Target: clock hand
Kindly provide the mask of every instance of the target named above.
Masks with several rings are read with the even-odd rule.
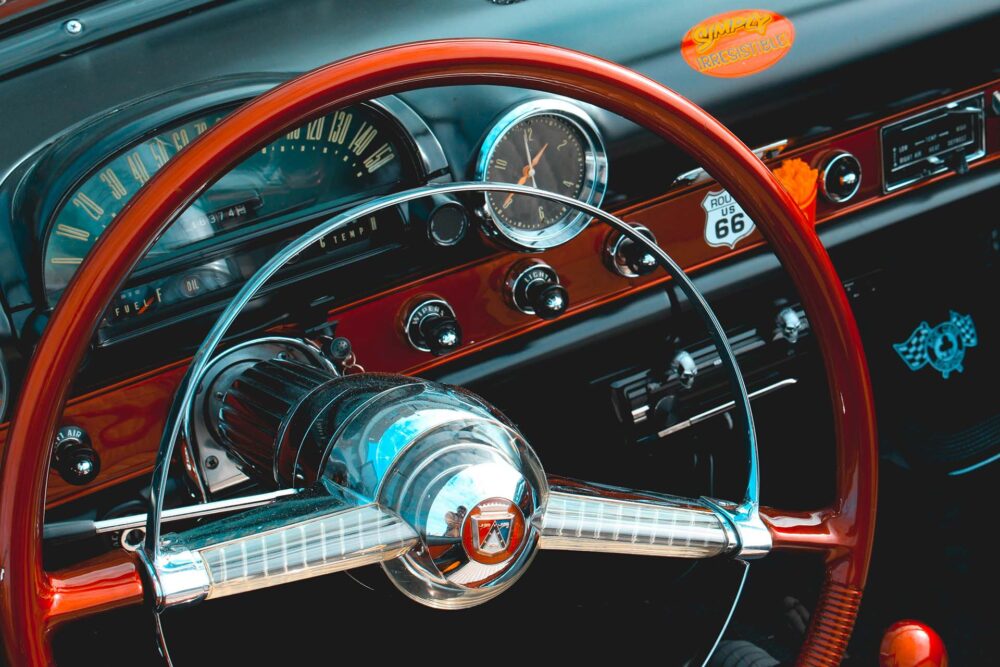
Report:
[[[549,144],[547,142],[540,150],[533,159],[532,158],[522,171],[522,175],[517,182],[518,185],[524,185],[530,176],[531,177],[534,185],[534,180],[533,176],[535,167],[541,159]],[[513,199],[514,193],[510,193],[504,201],[503,208],[506,208]]]
[[[535,172],[534,167],[535,163],[532,159],[528,143],[527,132],[523,132],[524,144],[529,171],[528,172],[532,182],[532,186],[537,188],[537,184],[535,178]]]

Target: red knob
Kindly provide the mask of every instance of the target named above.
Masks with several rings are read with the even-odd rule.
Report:
[[[925,624],[915,620],[902,620],[891,625],[884,633],[880,648],[879,661],[880,667],[948,667],[947,651],[941,638],[934,630]]]

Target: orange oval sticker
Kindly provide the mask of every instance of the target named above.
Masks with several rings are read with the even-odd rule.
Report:
[[[789,19],[772,11],[749,9],[728,12],[711,17],[692,27],[683,38],[681,52],[686,62],[695,70],[706,75],[725,78],[748,76],[769,68],[783,58],[789,51],[794,41],[794,26]]]

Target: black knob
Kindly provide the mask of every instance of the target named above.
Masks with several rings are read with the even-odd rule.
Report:
[[[448,247],[456,245],[463,240],[469,227],[468,218],[464,207],[456,203],[446,203],[434,209],[427,221],[427,231],[429,239],[437,246]]]
[[[461,327],[455,318],[447,316],[428,317],[420,324],[420,331],[431,353],[439,356],[447,353],[457,348],[461,343]]]
[[[543,319],[552,319],[560,316],[568,309],[569,297],[567,290],[560,284],[558,276],[553,268],[538,261],[529,261],[528,263],[516,265],[509,275],[507,282],[508,296],[513,306],[524,313],[538,316]]]
[[[960,152],[953,152],[946,160],[946,165],[958,175],[963,175],[968,173],[969,169],[968,159],[964,153]]]
[[[64,426],[57,433],[54,444],[53,466],[67,483],[78,485],[83,485],[95,480],[100,470],[100,460],[98,454],[91,446],[89,437],[83,429],[75,426]]]
[[[350,340],[344,337],[337,337],[325,340],[322,347],[324,354],[338,366],[342,365],[353,353],[353,349]]]
[[[448,303],[440,299],[429,299],[422,302],[412,309],[407,317],[405,326],[407,338],[416,349],[438,355],[442,355],[458,348],[462,341],[461,329],[454,312]]]
[[[565,312],[569,302],[568,293],[564,287],[557,283],[546,283],[539,280],[527,287],[526,294],[527,301],[533,310],[535,315],[543,319],[553,319],[560,316]]]

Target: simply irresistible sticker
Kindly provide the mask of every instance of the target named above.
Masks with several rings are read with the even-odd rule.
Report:
[[[692,27],[683,38],[681,52],[686,62],[698,72],[713,77],[730,78],[748,76],[764,70],[774,65],[786,55],[793,45],[795,35],[794,26],[788,18],[771,11],[755,9],[728,12],[710,17]]]

